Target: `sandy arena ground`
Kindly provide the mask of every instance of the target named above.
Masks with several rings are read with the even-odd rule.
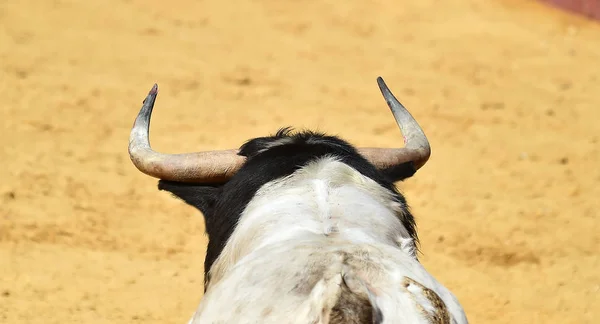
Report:
[[[153,119],[151,138],[154,148],[167,153],[238,147],[245,139],[270,133],[282,126],[308,127],[339,134],[358,145],[395,146],[402,139],[374,80],[380,74],[422,125],[431,141],[433,153],[429,163],[412,179],[401,185],[418,219],[425,266],[458,295],[472,323],[596,323],[600,315],[600,92],[600,24],[529,1],[506,0],[334,1],[141,1],[10,0],[0,2],[0,161],[0,323],[185,323],[201,299],[205,242],[202,217],[196,211],[156,189],[156,180],[139,173],[130,162],[127,149],[130,128],[144,97],[155,81],[161,89]]]

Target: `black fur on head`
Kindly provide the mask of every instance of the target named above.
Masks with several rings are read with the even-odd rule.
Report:
[[[158,188],[169,192],[204,213],[206,232],[209,239],[205,261],[205,288],[210,278],[208,273],[212,265],[223,249],[244,210],[257,191],[266,183],[291,174],[300,168],[317,159],[327,156],[333,156],[395,194],[397,200],[406,206],[405,198],[398,191],[394,185],[394,181],[400,181],[412,176],[416,172],[411,161],[393,169],[380,171],[369,162],[351,145],[342,139],[311,131],[292,132],[291,128],[282,128],[273,136],[255,138],[248,141],[240,147],[239,154],[248,158],[240,170],[225,184],[217,185],[193,184],[160,180]],[[413,239],[418,242],[414,219],[407,207],[403,224]]]

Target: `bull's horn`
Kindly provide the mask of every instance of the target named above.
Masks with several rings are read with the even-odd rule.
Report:
[[[236,150],[224,150],[177,154],[164,154],[156,152],[151,148],[149,141],[149,128],[152,111],[158,92],[158,87],[155,83],[144,101],[130,134],[129,151],[130,157],[134,165],[143,173],[161,179],[174,181],[202,183],[223,183],[230,179],[241,167],[245,161],[245,157],[238,155]],[[381,77],[377,77],[377,81],[381,91],[397,122],[405,139],[405,148],[360,148],[359,152],[380,170],[385,170],[409,162],[413,162],[413,167],[417,170],[425,164],[430,155],[430,148],[429,143],[424,133],[416,121],[406,109],[393,95]]]
[[[378,77],[377,82],[380,89],[387,104],[391,110],[404,138],[405,146],[402,148],[361,148],[360,151],[368,160],[378,168],[383,170],[395,167],[407,162],[412,162],[415,171],[422,167],[426,163],[430,156],[431,151],[429,143],[422,129],[406,108],[400,103],[392,93],[382,78]]]
[[[149,141],[149,128],[152,111],[158,92],[158,87],[156,83],[149,92],[135,121],[130,134],[129,145],[130,158],[137,169],[146,174],[160,179],[184,182],[211,183],[221,183],[227,181],[242,165],[245,158],[238,155],[236,150],[224,150],[177,154],[164,154],[156,152],[151,148]]]

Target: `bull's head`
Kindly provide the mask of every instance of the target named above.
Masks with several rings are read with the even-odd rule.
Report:
[[[224,150],[177,154],[164,154],[156,152],[151,148],[149,141],[149,125],[153,108],[158,92],[158,87],[155,83],[144,101],[130,134],[129,151],[132,162],[141,172],[160,179],[183,182],[206,183],[224,183],[234,175],[242,166],[246,158],[237,154],[237,150]],[[359,152],[381,171],[410,162],[416,171],[426,163],[430,155],[430,148],[429,143],[423,131],[416,121],[407,110],[394,96],[380,76],[377,80],[380,89],[404,137],[405,144],[404,148],[359,148]]]

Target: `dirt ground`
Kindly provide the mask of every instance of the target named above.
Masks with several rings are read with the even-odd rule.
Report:
[[[127,151],[129,131],[143,98],[155,81],[161,87],[150,135],[154,148],[167,153],[238,147],[245,139],[268,134],[285,125],[314,128],[342,136],[357,145],[391,147],[403,142],[374,80],[380,74],[424,128],[432,144],[432,159],[415,177],[401,185],[417,217],[425,266],[460,298],[472,323],[596,323],[600,315],[600,64],[600,24],[529,1],[422,0],[418,1],[282,1],[266,0],[227,2],[215,0],[141,1],[10,0],[0,2],[0,161],[0,323],[185,323],[201,300],[205,243],[202,215],[156,189],[156,180],[139,173],[131,164]]]

